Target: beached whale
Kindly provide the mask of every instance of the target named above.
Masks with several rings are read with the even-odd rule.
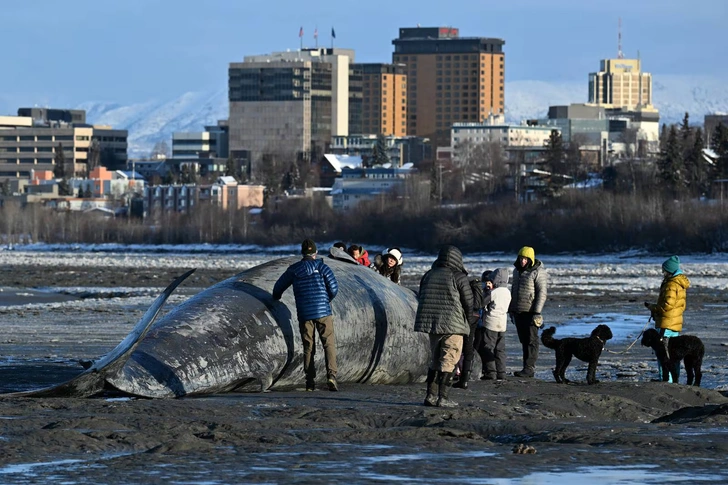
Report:
[[[275,260],[244,271],[195,295],[155,322],[159,309],[169,295],[191,272],[180,277],[160,296],[129,336],[115,349],[71,381],[51,388],[14,394],[25,396],[88,396],[110,387],[135,396],[162,398],[218,393],[236,390],[265,390],[302,385],[305,380],[302,368],[302,349],[293,290],[286,291],[280,301],[273,300],[271,293],[276,280],[297,257]],[[339,291],[332,304],[334,314],[339,382],[408,383],[423,378],[429,358],[429,343],[426,335],[412,331],[418,302],[414,292],[391,281],[366,267],[356,264],[344,253],[334,252],[336,258],[325,258],[338,280]],[[318,343],[316,365],[323,383],[326,376],[322,352]]]

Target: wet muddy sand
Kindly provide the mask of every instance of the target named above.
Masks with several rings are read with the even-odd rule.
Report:
[[[706,346],[704,388],[657,382],[651,351],[636,345],[627,354],[603,352],[597,376],[602,382],[591,386],[585,384],[586,365],[574,360],[566,375],[576,383],[559,386],[552,379],[553,351],[542,348],[535,380],[510,377],[502,383],[475,380],[468,390],[452,389],[451,396],[461,404],[457,409],[423,408],[424,384],[389,386],[342,384],[340,393],[291,389],[260,394],[236,393],[178,400],[131,399],[111,393],[91,399],[38,399],[0,398],[0,483],[285,483],[386,482],[499,483],[522,480],[537,483],[575,483],[601,478],[601,483],[658,483],[667,479],[728,480],[722,464],[728,449],[728,399],[721,390],[728,382],[726,366],[728,303],[720,292],[692,291],[689,304],[691,333],[701,336]],[[51,306],[0,308],[0,391],[7,392],[60,382],[81,371],[77,359],[97,357],[121,342],[152,298],[97,300]],[[640,313],[641,302],[612,296],[553,294],[548,301],[549,319],[555,323],[599,312]],[[126,286],[163,286],[181,271],[145,280],[142,275],[112,274],[104,268],[105,286],[114,280]],[[176,301],[230,275],[202,274],[199,281],[186,282]],[[509,326],[507,345],[509,374],[518,369],[520,349],[513,328]],[[22,287],[47,286],[48,269],[24,274]],[[89,286],[88,267],[83,278],[66,276],[65,286]],[[0,272],[0,287],[14,287],[17,272]],[[630,340],[606,347],[613,352],[622,352],[639,331]],[[513,453],[521,443],[536,453]]]

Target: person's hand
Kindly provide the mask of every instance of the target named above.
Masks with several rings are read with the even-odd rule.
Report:
[[[532,316],[532,324],[535,326],[540,328],[543,324],[543,318],[541,314],[539,313],[534,313]]]

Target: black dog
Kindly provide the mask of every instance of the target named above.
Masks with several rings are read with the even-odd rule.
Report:
[[[588,363],[587,378],[587,384],[594,384],[599,382],[595,376],[598,360],[607,340],[611,339],[613,336],[610,328],[606,325],[601,324],[594,329],[589,337],[585,338],[574,338],[554,339],[555,327],[551,327],[545,330],[541,336],[541,340],[544,346],[555,350],[556,362],[556,366],[553,372],[554,377],[557,383],[567,383],[570,381],[565,378],[565,372],[573,356],[583,361]]]
[[[662,381],[668,381],[668,370],[674,383],[678,383],[678,374],[680,362],[684,360],[687,377],[687,385],[700,386],[702,374],[701,368],[705,350],[702,341],[696,336],[683,335],[668,338],[668,348],[669,358],[667,358],[665,348],[658,331],[654,329],[648,329],[644,334],[641,340],[641,345],[652,348],[662,366]]]

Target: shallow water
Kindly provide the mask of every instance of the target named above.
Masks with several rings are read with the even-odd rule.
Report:
[[[668,470],[654,464],[631,464],[607,467],[566,464],[555,466],[533,463],[533,471],[523,476],[515,476],[507,471],[510,460],[526,461],[537,456],[504,454],[485,450],[434,453],[383,445],[329,444],[307,451],[298,447],[272,452],[235,455],[223,450],[210,457],[210,461],[191,460],[185,463],[170,464],[158,461],[164,457],[136,455],[112,456],[94,460],[67,459],[42,463],[15,464],[0,469],[0,481],[7,484],[55,482],[69,485],[99,483],[99,476],[112,469],[123,469],[123,474],[108,475],[104,483],[155,483],[208,485],[234,483],[453,483],[480,485],[524,484],[565,485],[588,483],[592,485],[613,484],[651,484],[693,482],[725,482],[728,477],[720,468],[720,460],[698,467],[692,466],[689,472]]]

